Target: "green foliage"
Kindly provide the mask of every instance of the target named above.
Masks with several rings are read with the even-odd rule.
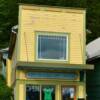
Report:
[[[16,1],[18,0],[0,0],[0,48],[3,48],[7,46],[8,44],[11,31],[11,28],[12,26],[17,24],[17,19],[18,13],[17,15],[18,11],[18,6]]]
[[[87,5],[87,28],[91,30],[92,32],[92,34],[88,34],[87,37],[87,42],[89,42],[98,37],[100,37],[100,0],[88,0]]]
[[[11,100],[12,93],[12,89],[10,89],[10,88],[6,86],[6,83],[3,77],[3,76],[0,75],[0,100]]]
[[[69,7],[67,6],[72,7],[86,7],[86,0],[19,0],[20,3],[24,3],[33,4],[38,4],[47,5],[60,6],[65,6]]]

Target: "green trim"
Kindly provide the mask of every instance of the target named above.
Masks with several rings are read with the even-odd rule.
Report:
[[[15,96],[16,100],[19,100],[19,84],[21,84],[16,81],[15,92],[16,90]]]
[[[34,32],[34,39],[35,37],[34,42],[34,61],[36,61],[36,52],[38,52],[36,45],[37,47],[37,41],[36,43],[37,39],[37,36],[35,30]]]
[[[71,39],[71,33],[68,33],[68,63],[69,63],[72,61],[70,60],[71,56],[71,51],[70,53],[71,49],[71,41],[70,43]]]
[[[83,54],[82,52],[83,56],[83,64],[86,64],[86,12],[85,10],[83,17],[84,17],[83,20]]]
[[[17,47],[18,45],[17,50],[17,60],[20,60],[21,52],[21,47],[20,49],[21,43],[21,25],[22,21],[21,23],[22,12],[22,8],[23,7],[19,6],[19,10],[18,21],[18,28],[17,41]]]
[[[48,62],[52,62],[65,63],[63,62],[67,63],[65,62],[69,63],[70,61],[70,37],[69,33],[65,32],[67,33],[63,32],[56,32],[52,31],[54,32],[50,31],[52,32],[48,31],[35,31],[35,43],[36,41],[35,46],[35,61],[38,62],[46,62],[44,61]],[[66,53],[66,60],[62,60],[48,59],[38,59],[37,56],[37,50],[38,52],[37,47],[38,44],[37,39],[38,34],[39,35],[52,35],[50,36],[54,35],[55,37],[55,35],[60,36],[67,36],[65,37],[69,40],[66,41],[67,45],[66,43],[67,46]]]
[[[17,69],[19,66],[19,70],[22,66],[22,68],[30,68],[34,69],[35,68],[39,68],[43,69],[44,67],[44,69],[48,68],[49,70],[49,68],[54,69],[55,69],[55,68],[59,70],[60,69],[64,69],[68,70],[68,69],[72,70],[76,69],[74,70],[90,70],[94,69],[94,65],[84,64],[71,64],[61,63],[53,62],[55,63],[47,62],[17,62],[17,66],[16,64],[17,68],[16,66]]]
[[[87,97],[86,94],[87,96],[86,91],[86,71],[84,77],[85,78],[84,81],[84,86],[85,90],[84,88],[84,94],[85,100],[86,100]]]

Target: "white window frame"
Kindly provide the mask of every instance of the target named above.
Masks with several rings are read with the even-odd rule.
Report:
[[[64,62],[70,60],[68,59],[69,57],[69,38],[68,33],[58,32],[46,32],[40,31],[42,32],[38,31],[40,32],[36,32],[36,53],[35,51],[36,55],[36,60],[39,61],[48,61],[55,62],[55,61],[59,62],[59,61],[63,62],[64,60]],[[66,38],[66,59],[44,59],[38,58],[38,37],[39,35],[43,35],[43,36],[47,35],[52,36],[65,36]]]

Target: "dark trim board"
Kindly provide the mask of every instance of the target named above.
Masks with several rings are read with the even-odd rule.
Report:
[[[57,71],[62,71],[75,70],[73,71],[77,70],[81,71],[82,70],[93,70],[94,68],[94,66],[93,65],[79,64],[66,64],[66,63],[64,64],[62,63],[63,64],[59,63],[54,64],[56,63],[52,63],[38,62],[32,62],[34,63],[30,62],[18,62],[16,66],[17,69],[20,70],[39,70],[43,71],[44,70],[55,71],[59,70]]]

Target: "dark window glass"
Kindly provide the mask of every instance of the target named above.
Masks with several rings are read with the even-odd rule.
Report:
[[[39,86],[31,85],[27,85],[26,88],[26,100],[40,100],[40,87]]]
[[[66,49],[67,43],[66,45],[67,40],[66,36],[58,36],[44,35],[38,35],[38,58],[41,59],[53,59],[62,60],[66,60]]]
[[[55,90],[54,86],[43,86],[42,89],[42,100],[55,100]]]
[[[62,100],[75,100],[75,88],[73,87],[63,87],[62,90]]]

